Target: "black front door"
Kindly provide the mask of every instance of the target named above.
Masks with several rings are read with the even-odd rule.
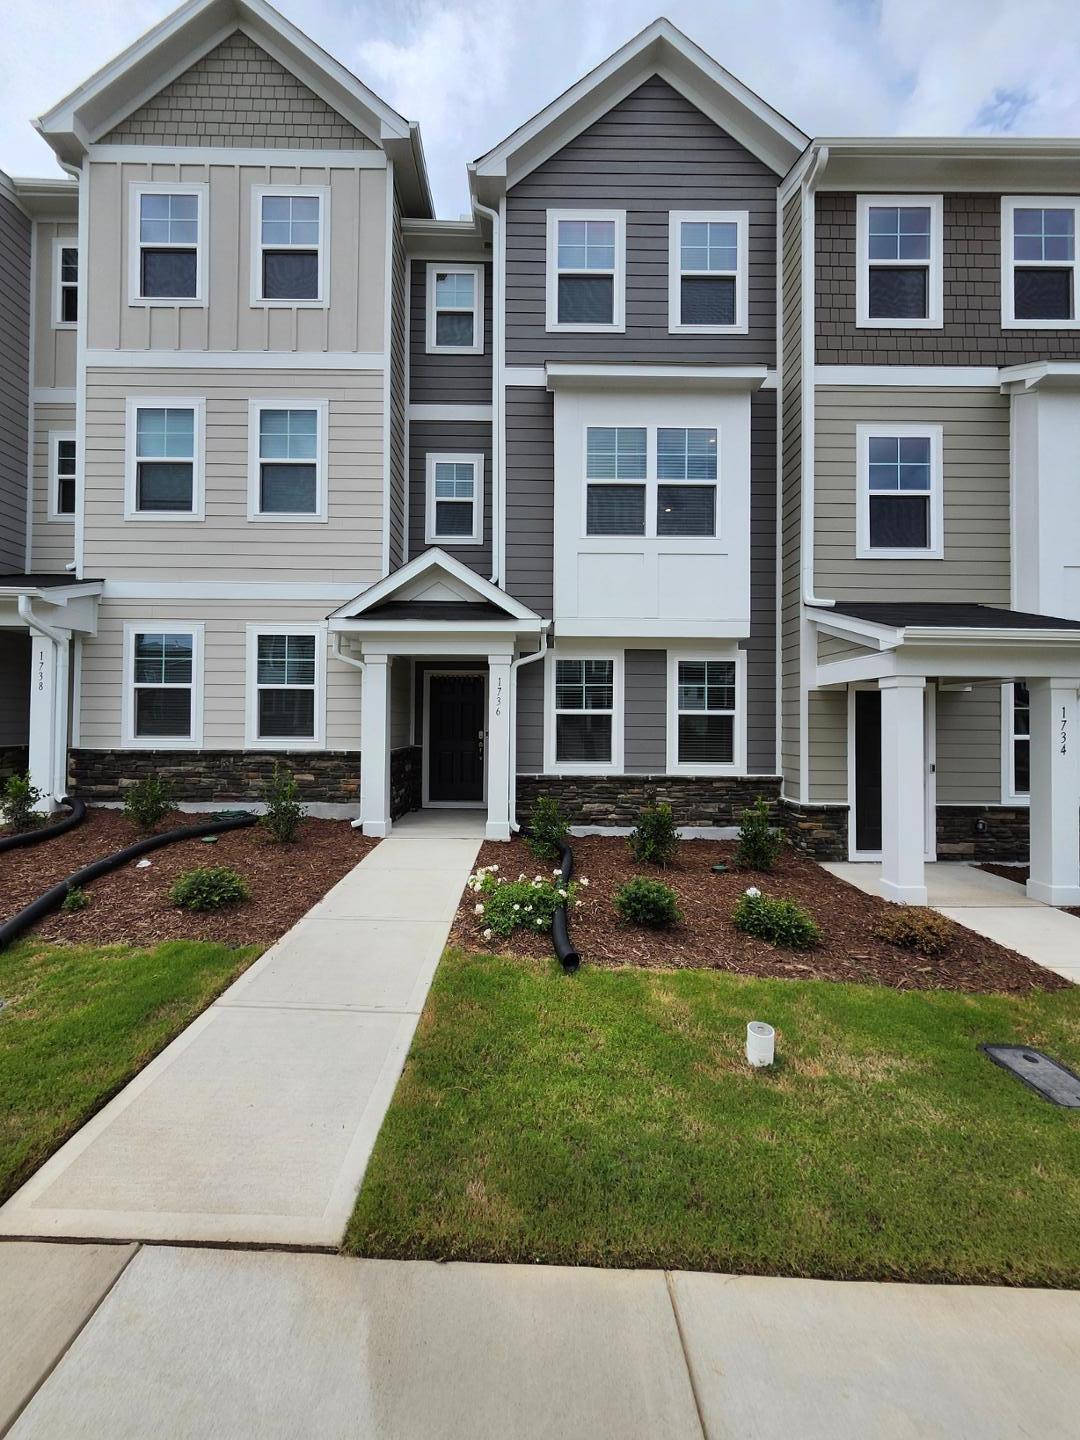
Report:
[[[875,690],[855,690],[855,723],[854,727],[855,763],[855,830],[856,850],[860,852],[881,851],[882,842],[881,691]]]
[[[428,716],[428,799],[432,802],[469,804],[482,802],[484,789],[485,684],[483,675],[432,674],[429,680]]]

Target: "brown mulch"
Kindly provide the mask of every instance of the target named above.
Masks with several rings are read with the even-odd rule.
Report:
[[[655,968],[706,968],[753,976],[881,984],[899,990],[940,988],[973,992],[1020,992],[1066,989],[1070,982],[957,924],[953,943],[945,956],[932,960],[892,946],[873,933],[889,904],[852,887],[793,850],[785,850],[773,873],[733,871],[735,846],[732,842],[683,841],[676,866],[664,871],[634,863],[624,838],[594,837],[574,838],[575,878],[589,878],[570,917],[571,936],[585,964]],[[776,948],[736,929],[729,917],[739,896],[752,884],[768,895],[795,900],[813,914],[824,934],[823,943],[812,951],[798,952]],[[636,873],[661,879],[676,891],[684,921],[669,932],[655,932],[627,926],[611,907],[613,890]],[[473,908],[477,897],[466,889],[453,928],[451,942],[474,949],[542,957],[552,953],[548,936],[518,931],[508,941],[484,943]],[[507,844],[488,842],[481,849],[478,865],[499,864],[501,874],[513,880],[522,870],[528,876],[552,871],[553,865],[536,861],[520,838]],[[713,875],[710,867],[721,861],[732,867],[727,874]]]
[[[151,865],[140,869],[134,861],[86,886],[91,904],[81,912],[52,914],[28,932],[42,939],[92,945],[114,943],[146,944],[175,939],[205,940],[229,945],[268,944],[278,938],[378,843],[353,830],[348,821],[304,820],[296,844],[272,844],[261,826],[221,834],[213,845],[194,838],[161,848],[145,857]],[[142,833],[117,810],[91,809],[83,825],[52,841],[0,854],[0,922],[9,918],[48,888],[74,871],[141,838]],[[248,881],[252,898],[215,912],[197,913],[179,910],[169,902],[167,892],[173,881],[187,869],[228,864]],[[198,815],[172,813],[156,828],[163,830],[199,823]]]

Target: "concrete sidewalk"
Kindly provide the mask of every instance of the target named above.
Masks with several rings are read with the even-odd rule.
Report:
[[[32,1177],[0,1210],[0,1235],[289,1244],[337,1247],[377,1133],[392,1096],[463,888],[481,840],[476,816],[444,814],[434,826],[403,823]]]
[[[70,1294],[59,1283],[48,1314],[56,1317],[52,1348],[40,1332],[31,1353],[16,1349],[18,1402],[0,1389],[0,1420],[33,1394],[10,1433],[19,1440],[179,1440],[205,1436],[268,1440],[356,1440],[507,1440],[856,1440],[1006,1440],[1021,1435],[1071,1437],[1080,1411],[1080,1294],[1065,1292],[840,1283],[663,1272],[369,1261],[332,1256],[147,1247],[130,1257],[127,1246],[91,1256],[92,1283],[76,1269],[83,1247],[0,1245],[0,1338],[14,1317],[10,1276],[25,1284],[34,1257],[10,1265],[5,1250],[38,1251],[40,1266],[62,1277],[55,1252],[65,1250],[71,1275]]]

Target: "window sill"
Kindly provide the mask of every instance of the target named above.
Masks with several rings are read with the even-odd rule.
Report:
[[[286,512],[265,513],[249,510],[248,519],[251,523],[268,524],[282,523],[293,524],[299,523],[308,524],[328,524],[328,517],[324,514],[314,514],[303,512],[294,513]]]
[[[250,307],[254,309],[295,310],[325,310],[329,308],[329,299],[313,299],[273,300],[254,298],[250,302]]]
[[[73,322],[53,321],[51,328],[55,330],[76,331],[78,328],[78,322]]]
[[[856,329],[883,329],[893,331],[924,330],[944,330],[944,321],[938,318],[914,319],[908,317],[880,318],[858,317],[856,323]]]
[[[545,333],[601,334],[625,333],[625,322],[605,324],[587,324],[548,322]]]
[[[203,748],[201,739],[174,737],[148,737],[126,736],[122,738],[122,748],[166,751],[175,749],[190,750],[199,750]]]
[[[142,308],[160,308],[164,309],[185,308],[208,308],[208,300],[190,297],[182,298],[166,298],[130,296],[128,302],[129,307]]]
[[[485,352],[484,345],[464,346],[441,346],[428,344],[425,348],[426,355],[467,356],[482,356]]]
[[[904,549],[856,546],[856,558],[870,560],[899,560],[940,561],[944,559],[943,552],[939,549],[930,550],[920,549]]]
[[[1047,319],[1049,320],[1029,319],[1017,320],[1003,318],[1001,325],[1002,330],[1015,331],[1046,330],[1080,330],[1080,317],[1069,320]]]
[[[60,524],[73,525],[76,517],[72,514],[63,515],[50,513],[47,517],[47,523],[52,524]]]
[[[246,738],[245,751],[273,751],[278,752],[301,751],[317,751],[325,748],[325,741],[314,738],[262,738],[255,736]]]
[[[669,334],[673,335],[734,336],[744,336],[749,334],[749,327],[747,323],[734,325],[718,325],[673,323],[669,322]]]
[[[431,545],[448,546],[453,548],[480,547],[485,543],[483,537],[445,536],[425,534],[425,545]]]
[[[126,510],[124,516],[125,522],[150,523],[164,522],[169,523],[203,523],[205,519],[204,513],[200,511],[181,512],[173,511],[144,511]]]
[[[677,763],[668,763],[666,774],[675,776],[712,778],[722,776],[745,777],[747,772],[744,766],[733,763],[703,763],[699,764]]]

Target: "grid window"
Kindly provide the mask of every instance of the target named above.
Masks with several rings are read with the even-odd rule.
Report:
[[[57,277],[57,323],[64,325],[76,325],[78,318],[78,250],[76,246],[59,246],[57,253],[58,272]]]
[[[194,509],[195,473],[195,409],[146,407],[136,409],[135,436],[135,507],[138,512],[192,513]]]
[[[61,438],[56,440],[55,461],[55,489],[54,502],[56,515],[62,517],[74,516],[76,509],[77,448],[75,439]]]
[[[904,550],[928,550],[931,546],[931,505],[933,489],[931,440],[929,436],[897,436],[877,435],[868,440],[869,544],[871,549]]]
[[[645,535],[646,525],[647,431],[645,427],[588,427],[586,434],[586,533],[590,535]],[[618,483],[627,481],[642,481],[638,484]]]
[[[266,193],[260,196],[260,258],[261,300],[285,302],[317,301],[321,298],[320,253],[322,221],[322,204],[319,195]]]
[[[164,193],[155,191],[139,193],[139,259],[139,297],[155,299],[195,299],[198,294],[198,251],[200,220],[199,214],[200,196],[193,192]]]
[[[553,226],[549,240],[549,324],[585,329],[620,328],[622,323],[622,225],[612,216],[555,216],[548,222]]]
[[[739,224],[736,220],[682,220],[679,224],[679,325],[718,328],[734,327],[743,320],[738,311],[738,282],[740,253]]]
[[[318,471],[319,437],[318,411],[314,409],[265,409],[258,411],[258,513],[277,515],[313,515],[318,513]]]
[[[459,539],[472,536],[475,528],[475,501],[476,497],[475,468],[471,462],[436,461],[434,467],[434,534],[436,538]]]
[[[613,757],[614,662],[610,659],[560,659],[555,662],[555,744],[557,762],[579,764],[611,764]]]
[[[1022,682],[1015,682],[1012,687],[1012,727],[1011,736],[1012,790],[1014,795],[1025,795],[1030,793],[1030,698],[1027,685]]]
[[[943,202],[941,196],[859,196],[857,204],[857,323],[862,326],[877,326],[889,328],[936,327],[942,325],[942,228]]]
[[[192,739],[194,670],[194,637],[192,633],[136,632],[133,637],[132,649],[133,669],[133,733],[136,738],[171,740]]]
[[[1013,210],[1013,310],[1015,319],[1072,320],[1075,312],[1075,210],[1071,208],[1040,208],[1018,207]]]
[[[713,427],[586,427],[586,459],[585,534],[590,536],[715,537],[717,532],[719,431]]]
[[[428,325],[427,340],[429,352],[445,351],[451,353],[481,353],[483,347],[482,330],[482,270],[478,267],[450,268],[428,265]]]
[[[657,431],[657,478],[656,532],[658,536],[715,535],[718,432],[713,428],[687,428],[659,427]],[[686,482],[681,484],[663,483],[671,481]]]
[[[735,725],[737,694],[736,665],[734,661],[704,660],[679,660],[677,667],[676,715],[677,719],[677,760],[680,765],[729,765],[735,763]]]
[[[317,677],[316,654],[316,636],[312,634],[259,634],[256,639],[256,675],[258,739],[314,740],[316,735],[315,713]]]

